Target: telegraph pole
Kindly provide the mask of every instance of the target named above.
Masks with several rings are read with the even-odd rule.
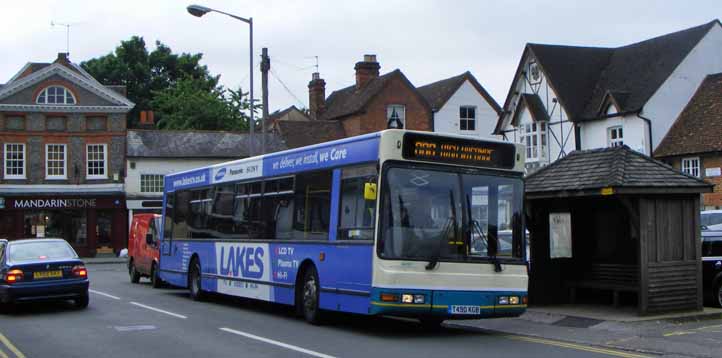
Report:
[[[268,96],[268,73],[270,69],[270,59],[268,55],[268,49],[264,47],[262,50],[261,61],[262,83],[262,108],[263,114],[261,140],[261,154],[266,154],[266,121],[269,115]]]

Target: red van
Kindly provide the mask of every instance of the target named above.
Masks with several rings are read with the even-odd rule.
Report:
[[[153,288],[158,288],[162,286],[158,271],[159,263],[159,239],[161,219],[161,215],[151,213],[133,214],[129,235],[128,260],[128,267],[131,283],[138,283],[141,277],[150,277]]]

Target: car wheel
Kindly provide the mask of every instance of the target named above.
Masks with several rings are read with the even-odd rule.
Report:
[[[191,263],[189,269],[189,284],[190,296],[192,300],[198,301],[202,301],[205,297],[205,293],[202,289],[201,282],[201,268],[199,260],[195,259]]]
[[[89,303],[89,296],[87,292],[81,296],[77,298],[74,299],[74,304],[75,308],[80,309],[84,309],[88,307]]]
[[[440,330],[442,326],[441,326],[444,320],[440,318],[436,317],[422,317],[421,319],[420,317],[420,322],[423,328],[428,331],[436,331]]]
[[[311,266],[305,271],[302,292],[302,297],[301,299],[303,316],[307,322],[316,325],[320,324],[322,320],[321,313],[319,306],[319,300],[320,294],[318,276],[315,267]]]
[[[151,277],[151,283],[153,288],[162,288],[163,286],[163,282],[160,278],[159,275],[159,271],[156,263],[153,263],[151,269],[151,274],[150,279]]]
[[[718,284],[715,291],[714,291],[716,298],[715,302],[717,306],[722,307],[722,283],[721,283],[719,284]]]
[[[131,283],[139,283],[139,282],[141,275],[137,270],[133,260],[131,260],[129,264],[129,274]]]

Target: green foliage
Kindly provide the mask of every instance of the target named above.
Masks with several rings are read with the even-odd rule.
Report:
[[[217,84],[220,76],[212,76],[205,65],[199,65],[203,54],[173,53],[169,47],[157,40],[155,50],[149,52],[142,37],[134,36],[119,45],[113,53],[83,62],[81,66],[100,82],[109,85],[126,85],[128,98],[136,104],[135,108],[129,113],[128,128],[137,127],[141,110],[154,110],[156,119],[167,128],[200,129],[226,129],[241,130],[248,127],[244,120],[247,116],[241,111],[249,109],[244,93],[225,90]]]

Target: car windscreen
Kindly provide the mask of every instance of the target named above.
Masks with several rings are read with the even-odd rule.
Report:
[[[77,257],[76,253],[74,251],[66,242],[60,241],[44,241],[42,242],[35,242],[15,243],[8,246],[8,256],[9,260],[15,262],[39,260],[58,259],[69,259]]]
[[[708,257],[713,256],[722,256],[722,232],[720,232],[719,235],[705,235],[701,238],[703,239],[702,246],[702,256]]]
[[[702,212],[700,216],[701,224],[704,226],[708,226],[722,224],[722,212],[718,213],[719,212],[714,212],[708,213]]]

